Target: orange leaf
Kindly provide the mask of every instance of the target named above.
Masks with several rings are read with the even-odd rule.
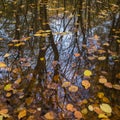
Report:
[[[18,119],[20,120],[21,118],[25,117],[27,112],[26,113],[26,109],[24,109],[20,111],[18,115]]]

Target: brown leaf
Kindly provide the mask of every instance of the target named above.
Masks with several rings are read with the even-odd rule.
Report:
[[[18,119],[20,120],[21,118],[25,117],[27,113],[26,109],[24,109],[20,111],[18,115]]]

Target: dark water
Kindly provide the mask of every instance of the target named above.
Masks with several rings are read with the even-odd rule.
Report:
[[[5,3],[1,4],[1,8],[0,29],[0,62],[3,62],[8,66],[4,68],[0,68],[0,88],[2,92],[0,92],[1,99],[0,108],[1,110],[4,106],[12,112],[9,112],[10,117],[5,119],[16,119],[20,109],[24,108],[28,110],[28,115],[23,118],[24,120],[28,120],[28,117],[33,115],[36,120],[43,119],[43,115],[50,111],[54,111],[57,115],[58,119],[69,119],[71,120],[75,118],[72,112],[67,111],[65,106],[69,103],[73,104],[76,109],[80,111],[86,108],[88,109],[88,105],[98,106],[102,103],[106,103],[111,105],[113,111],[111,117],[107,116],[112,120],[118,120],[120,117],[119,115],[120,111],[120,99],[119,95],[120,85],[120,60],[119,43],[110,42],[117,37],[120,38],[114,34],[110,35],[112,24],[112,19],[103,19],[100,21],[97,17],[94,23],[95,19],[91,19],[91,26],[88,26],[84,20],[84,29],[81,25],[77,9],[73,10],[74,6],[71,6],[70,1],[66,1],[67,6],[62,7],[64,5],[61,1],[58,8],[56,6],[58,2],[53,4],[49,3],[46,8],[46,4],[40,4],[38,7],[35,2],[27,2],[22,2],[18,3],[12,2],[6,2],[6,6],[4,7]],[[4,86],[9,83],[12,84],[13,91],[10,91],[12,95],[10,97],[6,97],[6,91],[4,91]],[[63,87],[63,83],[67,81],[72,85],[79,87],[76,92],[70,92],[69,87]],[[88,113],[84,115],[84,119],[88,120],[91,116],[94,120],[99,119],[97,113],[92,113],[88,110]],[[83,79],[89,81],[90,86],[87,90],[82,84]],[[105,78],[110,85],[101,84],[99,81],[100,77]],[[92,76],[84,76],[84,70],[88,70],[92,72]],[[36,108],[41,108],[41,112],[38,111],[34,113],[29,111],[38,109]],[[98,95],[100,92],[104,93],[104,99],[99,97]],[[82,104],[83,99],[88,102]],[[7,52],[8,56],[6,58],[5,56]],[[63,118],[62,113],[65,113]],[[76,6],[75,2],[72,3]],[[119,12],[117,16],[120,16]],[[114,87],[116,84],[118,87]]]

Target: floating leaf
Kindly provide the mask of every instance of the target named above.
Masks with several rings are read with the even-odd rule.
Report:
[[[102,56],[97,58],[99,59],[97,60],[102,61],[106,59],[106,57],[104,56]]]
[[[111,82],[108,82],[104,83],[104,87],[105,86],[109,88],[112,88],[113,86]]]
[[[20,120],[21,118],[25,117],[27,112],[26,113],[26,109],[24,109],[20,111],[18,115],[18,119]]]
[[[52,111],[49,112],[44,115],[44,117],[48,120],[54,120],[55,118],[55,113]]]
[[[66,109],[72,112],[73,112],[74,108],[75,107],[71,104],[67,104]]]
[[[7,84],[4,88],[5,91],[9,91],[13,90],[12,85],[13,84]]]
[[[94,109],[92,105],[89,105],[88,107],[89,111],[93,111]]]
[[[8,109],[1,109],[0,111],[0,115],[5,114],[9,113],[8,112]]]
[[[72,85],[67,89],[71,92],[77,92],[78,91],[78,87],[74,85]]]
[[[67,82],[63,82],[62,87],[66,87],[65,88],[70,86],[72,84],[70,82],[66,81]]]
[[[120,90],[120,85],[116,84],[114,84],[113,87],[114,89],[119,90]]]
[[[83,108],[81,111],[82,114],[86,115],[88,112],[87,108]]]
[[[7,52],[4,56],[4,58],[6,58],[10,56],[9,52],[8,54]]]
[[[105,103],[103,103],[100,105],[100,109],[104,112],[107,113],[111,113],[112,111],[112,109],[110,105]]]
[[[104,93],[102,92],[100,92],[96,95],[100,98],[103,98],[104,97]]]
[[[99,113],[98,118],[102,119],[103,118],[109,118],[104,114],[100,114]]]
[[[107,82],[107,80],[104,76],[100,76],[99,80],[100,81],[98,82],[103,84]]]
[[[3,62],[0,62],[0,68],[4,68],[8,66]]]
[[[86,89],[88,89],[90,86],[90,82],[88,80],[84,80],[83,79],[82,84],[85,88]]]
[[[80,119],[83,117],[81,112],[79,111],[75,111],[74,114],[75,118]]]
[[[92,75],[92,72],[89,70],[85,70],[84,73],[84,75],[88,77]]]
[[[3,120],[3,116],[1,114],[0,116],[0,120]]]
[[[79,57],[80,55],[80,53],[74,53],[75,58],[76,57]]]

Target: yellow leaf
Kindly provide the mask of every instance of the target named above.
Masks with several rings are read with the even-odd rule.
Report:
[[[100,114],[99,113],[98,118],[109,118],[104,114]]]
[[[28,106],[33,102],[33,98],[31,97],[27,98],[26,98],[25,102]]]
[[[104,97],[104,93],[102,92],[100,92],[96,95],[100,98],[103,98]]]
[[[0,62],[0,68],[4,68],[8,66],[3,62]]]
[[[111,113],[112,111],[112,109],[110,105],[105,103],[103,103],[100,105],[100,109],[104,112],[107,113]]]
[[[92,75],[92,72],[89,70],[85,70],[84,73],[84,75],[88,77]]]
[[[13,84],[7,84],[4,88],[5,91],[9,91],[13,90],[12,85]]]
[[[52,111],[49,112],[44,115],[44,117],[48,120],[54,120],[55,118],[55,113]]]
[[[1,114],[0,116],[0,120],[3,120],[3,116]]]
[[[88,107],[89,111],[93,111],[94,109],[92,105],[89,105]]]
[[[77,92],[78,91],[78,87],[73,85],[72,85],[67,89],[71,92]]]
[[[18,115],[18,119],[20,120],[21,118],[25,117],[27,112],[26,113],[26,109],[24,109],[20,111]]]
[[[45,59],[43,56],[41,59],[40,57],[40,61],[44,61]]]
[[[6,58],[10,56],[9,52],[8,54],[7,52],[4,56],[4,58]]]

